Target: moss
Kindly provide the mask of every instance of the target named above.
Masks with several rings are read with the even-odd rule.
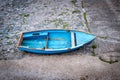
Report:
[[[66,29],[64,28],[68,27],[69,24],[67,22],[63,22],[63,29]]]
[[[84,23],[82,22],[81,23],[81,24],[84,28]]]
[[[54,20],[49,20],[50,23],[54,23],[55,27],[58,27],[61,22],[61,20],[60,19],[56,19]]]
[[[71,2],[75,7],[76,5],[77,0],[71,0]]]
[[[66,10],[69,11],[68,7]]]
[[[86,22],[87,20],[86,13],[85,11],[83,15],[85,20]]]
[[[88,28],[88,32],[91,33],[91,31],[89,27],[88,27],[88,23],[86,13],[85,11],[83,14],[86,25],[87,29]]]
[[[54,24],[56,28],[59,26],[59,22],[55,22]]]
[[[107,63],[111,64],[117,62],[118,62],[118,60],[112,61],[111,59],[110,61],[103,59],[100,57],[99,58],[100,60]]]
[[[19,40],[19,38],[16,34],[16,40]]]
[[[56,19],[54,20],[50,20],[51,23],[54,23],[55,27],[59,27],[57,26],[62,25],[65,30],[66,26],[67,28],[69,24],[66,22],[65,22],[61,19]]]
[[[81,1],[82,8],[84,8],[84,3],[85,2]]]
[[[84,24],[81,20],[80,23],[82,26],[83,28],[84,26]],[[76,15],[81,19],[81,14]]]
[[[14,43],[10,42],[7,42],[7,45],[12,45]]]
[[[88,28],[88,32],[91,33],[91,31],[89,27]]]
[[[103,39],[107,39],[109,37],[105,36],[97,36]]]
[[[63,12],[59,14],[59,16],[62,15],[67,14],[67,12]]]
[[[92,56],[93,56],[97,55],[95,54],[95,50],[97,47],[96,43],[95,45],[94,43],[92,46]]]
[[[87,15],[86,17],[86,12],[84,12],[83,17],[84,15],[84,19],[85,21],[87,26],[88,26]]]
[[[77,17],[81,18],[81,14],[78,14]]]
[[[24,17],[29,17],[29,14],[24,14]]]
[[[20,16],[27,17],[31,16],[30,15],[29,13],[22,13],[24,14],[20,14]]]
[[[97,48],[97,46],[98,45],[94,44],[92,46],[93,49]]]
[[[24,24],[25,22],[26,17],[29,17],[31,15],[27,13],[22,13],[24,14],[18,14],[23,17],[23,22],[20,24]]]
[[[48,20],[51,22],[55,22],[62,23],[64,21],[61,19],[55,19],[53,20]]]
[[[73,13],[72,14],[76,13],[80,13],[80,10],[75,10],[71,12]]]
[[[55,23],[56,23],[57,27],[58,26],[63,23],[63,20],[61,19],[57,19]]]

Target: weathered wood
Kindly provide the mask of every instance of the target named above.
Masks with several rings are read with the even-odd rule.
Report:
[[[19,47],[23,39],[23,34],[25,33],[21,33],[20,38],[18,42],[17,47]]]
[[[45,49],[49,48],[48,47],[48,43],[49,37],[49,32],[46,40],[46,44]]]
[[[47,36],[46,43],[45,49],[49,48],[48,47],[48,38]]]
[[[72,47],[75,47],[75,41],[74,32],[71,32],[71,43]]]

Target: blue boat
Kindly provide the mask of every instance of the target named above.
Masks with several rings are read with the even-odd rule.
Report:
[[[79,31],[73,30],[66,30],[59,29],[55,30],[42,30],[29,32],[25,32],[21,34],[19,41],[17,45],[18,49],[22,51],[33,53],[44,54],[55,54],[68,52],[73,51],[85,45],[90,43],[94,40],[96,36],[95,36],[92,34],[87,33]]]

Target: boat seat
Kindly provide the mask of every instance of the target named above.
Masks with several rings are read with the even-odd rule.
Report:
[[[75,43],[76,45],[75,41],[75,37],[74,32],[71,32],[71,43],[72,47],[75,47]]]
[[[49,48],[48,47],[48,44],[49,36],[47,36],[46,41],[45,49]]]

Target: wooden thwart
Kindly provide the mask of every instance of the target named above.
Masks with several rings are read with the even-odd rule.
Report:
[[[75,39],[74,32],[71,32],[71,41],[72,47],[75,47]]]
[[[48,47],[48,44],[49,36],[47,36],[46,43],[45,49],[49,48]]]

